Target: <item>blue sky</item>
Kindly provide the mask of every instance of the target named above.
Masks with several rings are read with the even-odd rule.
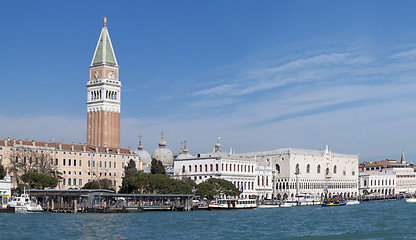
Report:
[[[327,143],[334,152],[360,154],[360,162],[399,157],[403,149],[409,162],[416,158],[415,142],[416,130],[416,28],[415,1],[232,1],[36,1],[2,2],[0,18],[1,30],[0,45],[2,49],[0,58],[2,90],[0,121],[1,138],[26,138],[41,141],[86,142],[86,84],[89,74],[89,66],[101,29],[103,16],[108,17],[108,27],[120,68],[120,79],[122,83],[122,145],[136,147],[139,133],[143,136],[143,145],[150,153],[155,149],[163,129],[169,147],[175,154],[179,151],[181,141],[187,140],[191,154],[211,151],[219,135],[225,152],[232,147],[235,152],[262,151],[286,147],[313,149],[324,148]]]

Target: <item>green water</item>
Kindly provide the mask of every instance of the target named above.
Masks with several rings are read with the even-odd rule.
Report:
[[[71,214],[54,213],[24,214],[5,213],[1,214],[0,235],[2,239],[416,239],[416,203],[407,203],[403,200],[384,202],[369,202],[349,206],[324,208],[319,206],[312,206],[269,209],[259,209],[239,211],[218,211],[212,212],[206,211],[184,212],[152,212],[121,214],[89,214],[85,213]]]

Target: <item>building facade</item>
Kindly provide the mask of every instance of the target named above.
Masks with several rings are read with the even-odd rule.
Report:
[[[0,156],[1,162],[5,167],[11,176],[12,187],[17,187],[19,177],[26,172],[33,171],[47,174],[54,173],[60,180],[56,189],[78,189],[85,185],[85,183],[96,180],[107,179],[111,180],[116,191],[120,188],[124,174],[124,166],[131,160],[139,162],[139,156],[134,153],[132,149],[95,147],[79,144],[65,144],[54,142],[37,142],[33,141],[4,139],[0,141]],[[138,170],[143,170],[143,164],[138,164]]]
[[[295,149],[289,148],[265,152],[245,153],[240,156],[260,159],[265,159],[270,162],[273,169],[272,177],[273,189],[273,198],[286,199],[284,198],[293,197],[300,193],[309,193],[321,197],[332,197],[336,195],[341,195],[345,198],[350,198],[358,195],[358,155],[350,155],[329,152],[328,145],[325,150],[316,151],[312,150]]]
[[[360,195],[393,195],[397,193],[396,186],[397,181],[396,178],[396,173],[392,170],[381,170],[383,171],[375,172],[370,171],[364,172],[359,173],[359,189]]]

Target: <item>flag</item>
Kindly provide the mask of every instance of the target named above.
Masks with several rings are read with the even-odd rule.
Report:
[[[244,193],[244,188],[242,184],[240,189],[242,193],[243,191]]]

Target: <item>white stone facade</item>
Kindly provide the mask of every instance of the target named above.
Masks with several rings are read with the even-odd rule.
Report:
[[[396,186],[397,181],[396,178],[396,173],[391,170],[384,170],[380,172],[363,172],[359,174],[359,189],[360,195],[372,195],[370,194],[377,195],[393,195],[397,193]]]
[[[416,174],[412,168],[394,168],[393,171],[395,173],[397,181],[396,184],[397,193],[416,193]]]
[[[331,197],[335,195],[341,195],[346,198],[350,197],[354,197],[358,195],[358,155],[350,155],[333,153],[327,149],[320,151],[285,148],[273,151],[241,154],[245,157],[263,158],[270,162],[273,167],[273,198],[283,198],[292,197],[299,193],[310,193],[316,196],[323,197]]]

